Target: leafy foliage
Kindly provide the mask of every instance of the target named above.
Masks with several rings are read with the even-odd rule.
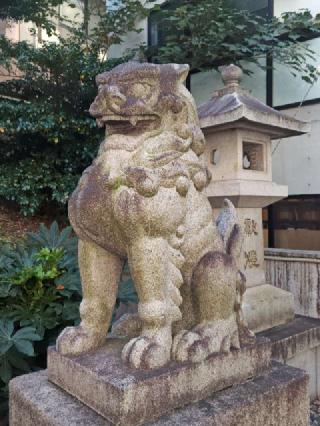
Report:
[[[1,110],[0,127],[2,134],[0,149],[0,195],[19,204],[24,214],[34,214],[44,203],[65,206],[69,193],[74,189],[83,169],[91,163],[103,134],[87,111],[96,93],[94,79],[97,74],[114,66],[118,61],[99,61],[99,49],[90,48],[88,52],[77,38],[62,40],[59,44],[47,43],[40,49],[36,49],[25,43],[12,44],[3,37],[0,41],[0,50],[5,51],[10,58],[15,58],[24,77],[12,80],[0,84],[0,95],[5,96],[0,101]]]
[[[315,56],[311,49],[299,42],[306,33],[320,31],[320,23],[313,19],[308,10],[284,13],[281,18],[267,19],[244,10],[240,10],[232,7],[232,2],[223,0],[176,0],[167,8],[163,8],[160,13],[158,26],[161,30],[160,44],[146,50],[150,59],[160,62],[171,62],[188,63],[192,70],[202,70],[215,68],[230,63],[238,63],[242,60],[259,64],[258,59],[263,56],[268,55],[278,61],[289,66],[293,73],[302,72],[306,80],[311,81],[317,76],[315,67],[307,62]]]
[[[56,36],[57,43],[47,42],[36,48],[24,42],[14,43],[4,37],[0,37],[0,65],[9,71],[15,78],[0,83],[0,197],[18,204],[23,214],[31,215],[41,211],[65,212],[67,198],[75,187],[81,173],[92,161],[104,134],[87,112],[96,93],[95,76],[134,56],[137,52],[133,50],[120,59],[108,59],[108,51],[111,46],[121,44],[126,33],[142,31],[136,25],[137,20],[147,16],[151,10],[160,10],[157,5],[152,9],[153,0],[115,0],[107,14],[102,8],[90,9],[88,0],[83,3],[83,22],[77,25],[73,22],[63,22],[69,29],[69,36],[65,38]],[[312,51],[297,41],[307,31],[316,31],[317,25],[312,21],[310,12],[286,13],[281,20],[268,21],[246,11],[234,9],[223,0],[175,0],[170,3],[170,9],[161,11],[162,45],[141,49],[152,61],[190,63],[192,70],[212,68],[230,62],[237,63],[243,59],[256,62],[261,55],[267,54],[290,66],[294,73],[302,71],[307,82],[315,78],[317,70],[310,63],[313,56]],[[0,17],[30,20],[52,32],[55,31],[56,6],[61,0],[44,0],[40,2],[4,0],[0,7]],[[95,15],[96,26],[91,25],[91,15]]]
[[[70,311],[77,311],[81,295],[79,273],[77,263],[77,242],[75,237],[71,237],[71,227],[66,228],[60,233],[56,221],[49,230],[41,224],[38,234],[29,234],[25,242],[15,247],[7,245],[2,247],[0,259],[0,318],[12,320],[21,327],[32,327],[42,339],[47,339],[46,330],[54,330],[55,335],[67,321],[78,322],[78,314],[70,317]],[[73,305],[77,309],[72,309]]]
[[[39,232],[35,234],[29,234],[24,242],[16,246],[3,244],[0,248],[0,391],[3,401],[6,397],[8,381],[14,376],[45,366],[46,349],[48,345],[52,344],[63,327],[78,323],[79,319],[78,309],[81,298],[80,280],[77,262],[77,239],[71,236],[71,227],[65,228],[60,233],[57,223],[53,223],[49,230],[41,224]],[[0,407],[0,411],[7,409],[5,404]]]
[[[8,381],[13,377],[26,372],[45,367],[47,346],[54,344],[57,336],[64,327],[79,324],[79,305],[81,298],[81,289],[77,258],[77,239],[73,236],[70,226],[60,231],[55,221],[49,229],[42,225],[37,233],[28,234],[25,241],[16,246],[5,244],[0,247],[0,393],[2,400],[6,398]],[[115,318],[117,309],[131,303],[137,303],[137,297],[127,264],[123,272],[123,278],[120,284],[113,317]],[[0,412],[7,407],[0,404]]]
[[[137,18],[142,19],[147,17],[153,8],[153,3],[157,0],[146,0],[142,2],[139,0],[112,0],[109,4],[107,13],[99,13],[99,11],[93,11],[93,13],[97,14],[99,17],[97,24],[92,30],[90,34],[90,41],[95,44],[106,53],[112,45],[119,45],[124,41],[124,37],[130,32],[139,33],[144,30],[137,25]]]
[[[138,0],[124,0],[121,7],[107,13],[93,12],[101,14],[98,23],[88,34],[83,25],[69,25],[69,36],[65,38],[56,36],[58,43],[46,42],[39,49],[25,42],[14,43],[4,37],[0,37],[0,66],[4,67],[15,78],[0,83],[0,196],[17,203],[25,215],[33,214],[43,208],[47,210],[58,207],[65,209],[67,198],[74,188],[84,168],[92,162],[103,136],[103,130],[98,128],[94,119],[89,116],[88,109],[96,94],[95,76],[131,58],[135,52],[131,52],[119,59],[108,59],[106,54],[111,45],[120,43],[125,32],[134,30],[134,23],[138,16],[146,16],[147,11]]]
[[[43,0],[39,1],[29,0],[1,0],[0,9],[0,19],[9,19],[19,21],[19,20],[28,21],[32,21],[37,25],[47,29],[49,33],[54,29],[54,25],[49,18],[50,16],[54,16],[56,11],[55,7],[63,3],[65,0]]]

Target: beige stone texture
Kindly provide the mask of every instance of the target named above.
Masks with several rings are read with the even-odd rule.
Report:
[[[234,180],[218,181],[212,180],[206,189],[206,193],[213,208],[219,208],[223,199],[226,197],[238,208],[263,208],[288,196],[288,190],[286,186],[282,185],[278,185],[273,182],[265,181]]]
[[[257,99],[253,98],[248,91],[240,87],[240,83],[243,74],[241,69],[232,64],[221,69],[221,76],[225,86],[221,89],[214,92],[211,100],[199,106],[198,110],[202,130],[208,131],[224,129],[237,128],[257,130],[270,136],[274,139],[302,134],[310,131],[310,126],[309,124],[284,114],[266,105]]]
[[[238,259],[238,268],[246,275],[246,286],[247,288],[259,285],[265,284],[266,280],[265,276],[264,253],[263,228],[262,225],[262,210],[258,208],[237,208],[237,214],[238,222],[241,228],[243,237],[243,242],[240,255]],[[213,209],[213,216],[216,217],[219,213],[219,209]]]
[[[244,236],[244,242],[238,261],[238,266],[245,276],[248,290],[244,296],[244,319],[254,331],[259,331],[288,322],[294,318],[294,307],[292,294],[283,290],[281,291],[268,285],[265,276],[264,253],[264,242],[262,218],[262,208],[288,196],[287,187],[278,185],[272,181],[272,160],[271,147],[272,139],[279,137],[286,137],[305,133],[310,127],[305,123],[285,115],[254,98],[245,90],[240,87],[242,72],[239,67],[231,65],[223,68],[221,74],[225,87],[214,92],[212,99],[198,107],[201,127],[205,134],[206,142],[203,160],[213,177],[206,190],[215,218],[222,197],[227,197],[236,206],[238,220]]]
[[[253,180],[272,181],[271,160],[271,137],[258,131],[233,128],[217,131],[211,131],[205,132],[206,140],[204,155],[207,161],[207,166],[214,175],[214,180]],[[252,156],[255,160],[251,166],[258,170],[244,168],[243,156],[251,147],[254,151]]]
[[[67,356],[59,354],[54,348],[50,349],[48,355],[48,376],[51,381],[72,395],[115,424],[133,425],[142,423],[159,417],[174,409],[202,399],[215,392],[235,384],[264,373],[269,369],[271,349],[268,339],[261,338],[253,345],[246,346],[238,350],[233,350],[227,354],[212,355],[202,362],[196,363],[187,362],[183,363],[172,362],[167,366],[160,369],[151,370],[137,370],[124,365],[121,361],[120,356],[124,343],[124,339],[108,339],[107,344],[94,352],[78,356]]]
[[[258,426],[309,426],[309,415],[308,376],[301,370],[275,363],[270,372],[240,385],[236,385],[215,394],[206,399],[176,410],[161,418],[144,424],[151,426]],[[13,380],[10,385],[10,426],[111,426],[110,422],[83,404],[48,381],[45,371],[21,376]]]
[[[298,293],[302,295],[306,293],[298,289],[295,290],[287,285],[283,285],[281,289],[275,286],[274,280],[271,286],[266,279],[265,272],[264,247],[262,221],[262,212],[260,208],[237,208],[237,217],[244,236],[242,248],[238,261],[238,267],[246,275],[246,285],[247,289],[243,299],[243,312],[245,320],[251,330],[258,332],[281,324],[285,324],[294,319],[295,309],[294,294]],[[213,209],[214,218],[218,213],[218,209]],[[283,279],[287,274],[282,274]]]
[[[291,293],[268,284],[265,284],[249,288],[246,292],[243,299],[243,310],[245,318],[248,323],[250,328],[255,332],[263,331],[276,326],[287,323],[293,320],[294,316],[294,299]]]
[[[247,327],[240,308],[245,286],[245,280],[236,264],[240,254],[242,237],[233,205],[227,199],[217,221],[213,222],[211,206],[204,190],[210,180],[210,174],[200,158],[205,144],[193,98],[183,85],[189,69],[187,65],[168,64],[164,65],[130,62],[97,76],[98,94],[89,111],[99,124],[106,127],[107,137],[101,146],[97,158],[83,174],[69,202],[69,218],[79,238],[79,262],[83,292],[80,327],[66,328],[57,340],[57,350],[63,354],[80,354],[102,346],[110,324],[123,263],[127,259],[139,298],[138,312],[142,327],[140,334],[126,344],[122,352],[122,360],[133,367],[148,369],[162,367],[172,359],[198,362],[213,353],[227,352],[255,339]]]
[[[309,383],[309,394],[311,401],[320,397],[320,372],[319,368],[320,356],[320,320],[301,316],[296,316],[294,320],[288,323],[260,333],[259,335],[270,338],[272,346],[272,359],[273,359],[291,366],[305,370],[308,374],[310,378]]]

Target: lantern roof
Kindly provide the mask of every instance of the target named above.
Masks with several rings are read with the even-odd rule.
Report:
[[[250,95],[248,91],[244,89],[240,86],[240,82],[243,75],[241,68],[232,64],[221,68],[221,76],[224,83],[223,88],[214,92],[212,98],[207,102],[198,107],[198,112],[201,128],[205,131],[214,131],[221,130],[225,128],[235,128],[252,129],[269,134],[272,139],[282,138],[304,134],[310,131],[310,125],[293,117],[286,115],[267,105]]]

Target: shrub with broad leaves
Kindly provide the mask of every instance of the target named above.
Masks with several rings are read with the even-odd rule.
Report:
[[[67,326],[79,324],[79,306],[81,299],[81,285],[77,257],[77,239],[72,233],[72,227],[67,227],[60,231],[55,221],[49,229],[42,225],[37,233],[30,233],[23,242],[16,245],[3,244],[0,248],[0,415],[7,410],[7,401],[8,383],[11,378],[20,374],[40,369],[45,368],[47,347],[54,344],[58,334]],[[117,317],[116,312],[119,308],[122,312],[128,304],[137,303],[137,297],[127,264],[123,271],[113,318]]]

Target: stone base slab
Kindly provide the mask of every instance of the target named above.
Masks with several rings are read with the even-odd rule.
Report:
[[[105,346],[94,352],[78,356],[63,356],[51,347],[48,352],[48,372],[49,380],[56,384],[114,424],[127,425],[133,425],[142,424],[160,417],[174,409],[205,398],[212,393],[236,384],[241,383],[250,378],[260,375],[269,368],[271,351],[269,340],[262,337],[252,346],[246,346],[239,350],[233,350],[228,354],[212,355],[202,362],[197,364],[172,362],[163,368],[154,370],[136,370],[124,365],[121,361],[120,354],[125,341],[121,339],[108,339]]]
[[[271,339],[272,354],[272,358],[277,361],[287,364],[294,367],[306,370],[310,377],[309,389],[309,393],[311,400],[320,399],[320,320],[312,318],[297,315],[294,320],[287,324],[276,327],[258,334]]]
[[[250,329],[257,333],[271,328],[277,326],[288,323],[294,319],[294,296],[289,292],[268,284],[264,284],[248,288],[244,294],[243,305],[244,316],[248,323]]]
[[[267,426],[307,426],[309,422],[308,376],[302,370],[274,363],[268,373],[240,385],[236,385],[217,393],[211,397],[201,401],[174,411],[170,414],[154,422],[144,424],[151,426],[254,426],[262,425]],[[17,377],[10,382],[10,426],[111,426],[110,422],[47,380],[47,373],[44,371]]]

